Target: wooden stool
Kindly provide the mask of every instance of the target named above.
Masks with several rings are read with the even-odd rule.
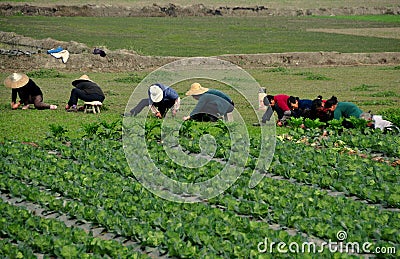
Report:
[[[103,104],[99,101],[95,101],[91,102],[84,102],[84,113],[91,112],[95,113],[93,114],[100,113],[100,108],[102,105]]]

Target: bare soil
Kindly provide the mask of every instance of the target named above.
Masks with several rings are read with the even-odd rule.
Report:
[[[37,40],[12,33],[0,31],[0,49],[17,49],[28,54],[20,54],[16,55],[7,53],[0,54],[0,71],[4,72],[37,70],[43,68],[54,68],[59,70],[92,72],[100,71],[109,72],[151,70],[181,58],[175,57],[141,56],[133,51],[121,50],[113,51],[105,49],[106,57],[92,54],[93,50],[84,44],[77,42],[62,42],[50,38]],[[244,16],[283,15],[287,16],[320,15],[365,14],[400,14],[400,6],[394,7],[361,7],[339,8],[300,9],[272,9],[264,6],[244,7],[210,7],[200,4],[188,6],[180,6],[173,4],[162,6],[155,4],[148,6],[135,7],[106,5],[93,5],[71,6],[61,5],[39,6],[4,3],[0,5],[0,15],[4,16],[21,14],[27,15],[68,16],[209,16],[213,15],[232,16]],[[380,65],[400,65],[400,53],[350,53],[328,52],[297,52],[295,53],[249,54],[241,54],[223,55],[217,57],[231,62],[243,68],[259,68],[283,66],[300,66],[304,67],[315,66]],[[328,31],[332,33],[348,33],[360,35],[371,35],[379,37],[399,37],[400,33],[398,29],[383,28],[381,29]],[[59,59],[54,58],[45,51],[56,46],[61,46],[70,52],[70,57],[65,64]]]
[[[392,28],[362,28],[340,29],[328,29],[324,28],[318,29],[308,29],[307,31],[321,32],[328,33],[344,34],[362,36],[370,36],[384,38],[389,38],[400,39],[400,27],[394,27]]]

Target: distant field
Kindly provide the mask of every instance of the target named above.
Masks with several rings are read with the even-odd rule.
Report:
[[[391,0],[369,0],[365,1],[355,0],[321,0],[317,1],[309,0],[274,0],[270,1],[252,0],[219,0],[215,1],[211,0],[206,0],[195,2],[187,0],[175,0],[173,1],[165,0],[147,1],[139,0],[124,0],[120,1],[113,1],[112,5],[131,5],[142,6],[151,5],[155,3],[162,5],[167,5],[172,3],[185,6],[200,3],[210,6],[236,6],[234,5],[246,6],[263,5],[272,8],[319,8],[323,7],[327,8],[352,7],[369,7],[390,6],[394,6],[398,5],[398,2]],[[16,2],[45,5],[56,4],[72,5],[95,4],[110,4],[110,1],[98,0],[82,1],[84,0],[72,0],[68,1],[64,0],[60,1],[48,1],[42,0],[24,1],[20,1],[6,1],[9,2]]]
[[[144,55],[177,56],[211,56],[225,54],[244,54],[265,53],[335,51],[346,53],[375,52],[400,52],[400,40],[392,38],[381,38],[380,33],[400,29],[400,16],[368,16],[357,19],[317,17],[153,17],[36,17],[13,16],[15,17],[0,17],[0,27],[4,31],[12,32],[37,39],[51,38],[68,42],[73,41],[85,43],[88,47],[97,46],[102,46],[112,50],[119,49],[129,49]],[[345,29],[351,30],[351,34],[333,34],[328,32]],[[367,32],[367,34],[357,35],[356,30]]]

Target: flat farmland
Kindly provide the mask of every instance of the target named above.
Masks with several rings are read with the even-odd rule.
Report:
[[[0,258],[376,258],[400,258],[400,134],[366,128],[363,121],[357,120],[354,128],[344,128],[339,120],[322,125],[319,121],[301,120],[307,127],[299,128],[295,119],[286,127],[276,127],[274,121],[262,127],[252,126],[261,111],[253,110],[248,101],[257,101],[258,96],[243,96],[229,85],[207,78],[190,78],[172,84],[182,99],[182,108],[177,117],[161,120],[146,116],[122,117],[131,94],[154,71],[126,63],[128,69],[111,71],[102,70],[101,63],[114,63],[118,54],[132,59],[164,62],[164,58],[207,57],[241,54],[252,55],[271,53],[326,53],[333,52],[355,54],[398,53],[400,47],[398,33],[399,15],[293,16],[256,17],[77,17],[28,16],[21,14],[0,17],[0,27],[3,32],[12,32],[26,37],[1,42],[0,48],[42,51],[31,56],[0,55],[0,78],[5,78],[25,61],[25,69],[14,71],[28,74],[42,89],[45,101],[60,106],[57,110],[10,110],[11,90],[0,85]],[[383,115],[400,126],[400,64],[319,65],[273,64],[246,67],[246,72],[271,94],[285,94],[311,99],[321,94],[325,98],[335,95],[342,101],[353,102],[365,111]],[[214,123],[182,121],[187,111],[185,94],[193,81],[227,92],[235,102],[236,110],[244,119],[243,124],[239,121]],[[71,82],[84,73],[99,84],[106,95],[100,114],[66,112],[64,108],[72,88]],[[263,5],[273,8],[350,8],[363,6],[373,8],[398,6],[397,1],[206,1],[204,5]],[[44,52],[57,40],[67,48],[73,42],[82,47],[71,52],[70,61],[63,65],[50,58]],[[105,1],[72,1],[9,1],[14,4],[55,5],[107,5]],[[148,1],[119,1],[112,4],[124,6],[148,6]],[[91,51],[95,46],[107,50],[107,58],[92,57]],[[212,191],[230,183],[218,196]],[[185,6],[193,2],[176,0],[175,4]],[[170,144],[170,136],[177,136],[178,142]],[[169,1],[157,1],[158,5],[169,5]],[[179,124],[179,129],[171,128],[170,122]],[[166,178],[152,178],[158,174]],[[159,194],[171,193],[167,198]],[[240,65],[239,55],[235,61]],[[201,185],[210,182],[216,185]]]

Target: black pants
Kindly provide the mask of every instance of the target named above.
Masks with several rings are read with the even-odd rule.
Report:
[[[166,114],[170,108],[172,108],[175,103],[175,100],[163,100],[157,103],[153,103],[154,106],[157,107],[158,111],[161,113],[162,117],[165,117]],[[141,112],[145,107],[149,106],[149,99],[147,98],[143,99],[130,111],[130,112],[132,116],[135,116]]]
[[[80,99],[86,102],[97,101],[103,102],[105,98],[104,96],[97,94],[88,94],[84,91],[77,88],[73,88],[71,92],[70,98],[68,102],[69,107],[70,106],[75,105],[78,103],[78,99]]]
[[[219,118],[215,116],[210,114],[204,113],[199,113],[191,116],[191,119],[196,121],[205,122],[216,122],[218,119]]]
[[[218,119],[218,115],[219,115],[217,107],[213,105],[209,105],[200,113],[192,115],[191,114],[191,119],[196,121],[211,122],[216,122]],[[227,116],[227,113],[229,113],[233,112],[234,108],[234,104],[232,100],[230,103],[230,105],[225,114],[222,115],[225,117]]]
[[[24,105],[30,104],[34,104],[34,107],[39,110],[48,109],[50,109],[50,104],[44,103],[43,101],[43,97],[42,95],[38,95],[34,96],[29,95],[29,99],[24,101]]]
[[[272,116],[274,111],[272,107],[268,105],[267,108],[267,109],[264,114],[262,118],[262,122],[265,123],[266,121],[270,121],[270,119]]]

